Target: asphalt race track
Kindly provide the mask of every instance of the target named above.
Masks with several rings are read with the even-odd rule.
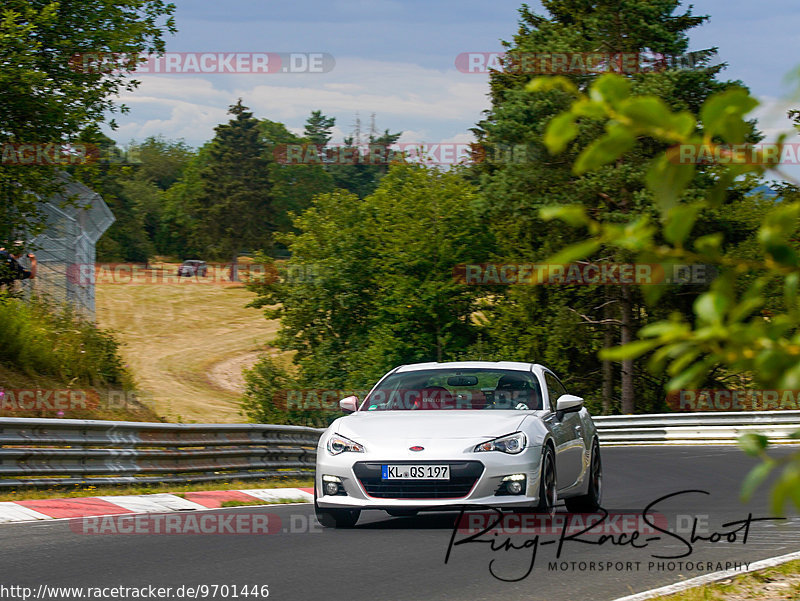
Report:
[[[595,544],[564,540],[560,559],[556,560],[559,532],[537,534],[483,535],[495,543],[466,543],[452,546],[448,564],[443,563],[453,534],[454,514],[426,514],[412,518],[391,518],[383,512],[365,512],[354,530],[323,530],[316,524],[311,504],[223,509],[214,512],[267,513],[282,525],[277,533],[268,535],[207,535],[81,534],[74,522],[62,521],[0,525],[2,584],[38,587],[42,584],[86,587],[143,586],[254,585],[269,585],[270,600],[314,601],[495,600],[607,600],[704,574],[720,562],[750,562],[800,550],[800,517],[781,522],[752,521],[745,544],[744,523],[722,526],[729,522],[769,516],[765,489],[748,505],[741,504],[738,493],[742,479],[754,462],[735,447],[604,447],[604,506],[611,514],[626,513],[634,525],[646,506],[663,496],[691,489],[708,491],[680,494],[659,503],[651,509],[657,525],[667,524],[688,541],[693,518],[698,517],[698,535],[736,531],[735,540],[683,542],[671,534],[648,530],[632,541],[641,548],[621,543],[620,534],[598,546],[598,536],[580,537]],[[496,579],[490,571],[507,580],[523,577],[530,566],[534,548],[537,554],[530,575],[513,583]],[[653,555],[676,556],[690,551],[690,555],[677,559],[655,559]],[[456,533],[454,543],[469,538],[467,533]],[[501,546],[505,539],[518,548],[508,550]],[[783,448],[772,452],[778,456],[791,450]]]

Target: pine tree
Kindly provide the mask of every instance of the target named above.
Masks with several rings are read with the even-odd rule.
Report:
[[[231,277],[234,281],[238,281],[237,259],[240,252],[245,249],[254,250],[270,248],[276,221],[269,170],[270,159],[266,146],[260,137],[261,133],[259,122],[240,100],[228,110],[233,117],[227,124],[221,124],[215,128],[216,134],[209,150],[208,162],[200,172],[203,188],[203,192],[199,200],[201,221],[205,245],[211,255],[232,257]]]
[[[320,147],[325,147],[330,141],[332,137],[332,129],[335,124],[335,118],[323,115],[321,110],[316,110],[311,112],[311,116],[307,119],[304,132],[304,136],[312,143]]]
[[[647,164],[664,146],[650,139],[639,139],[618,163],[584,175],[575,175],[571,169],[579,150],[605,132],[602,120],[581,122],[576,140],[560,155],[550,156],[542,140],[550,119],[571,104],[570,95],[557,89],[533,94],[523,89],[535,73],[525,72],[525,65],[542,64],[532,59],[551,53],[626,53],[667,59],[626,74],[635,94],[657,94],[674,110],[688,109],[696,113],[705,97],[735,83],[716,81],[723,65],[710,66],[713,49],[696,54],[694,68],[671,68],[688,49],[687,32],[709,18],[679,11],[680,0],[543,0],[548,16],[539,16],[523,5],[518,33],[505,45],[504,72],[494,71],[490,78],[491,110],[473,131],[478,139],[476,154],[487,157],[473,175],[480,181],[486,201],[486,217],[497,239],[496,256],[503,261],[539,262],[580,238],[581,232],[539,219],[538,209],[547,205],[582,204],[594,215],[612,221],[628,221],[632,214],[655,214],[653,200],[643,186]],[[633,338],[642,321],[644,299],[638,289],[615,285],[602,292],[593,287],[536,286],[507,288],[504,299],[487,309],[497,356],[545,361],[569,379],[573,390],[596,400],[602,388],[602,408],[611,409],[612,371],[595,357],[600,348]],[[624,361],[619,374],[620,409],[624,413],[659,407],[663,400],[658,382],[647,381],[635,396],[637,378],[643,378],[632,361]],[[674,309],[689,314],[696,292],[684,291],[647,310],[650,318]],[[584,90],[599,75],[590,71],[559,73]],[[591,259],[618,263],[631,260],[627,254],[599,249]],[[698,223],[698,229],[717,227],[723,215],[704,215],[705,225]],[[699,173],[692,184],[695,190],[710,186],[709,174]],[[661,286],[652,286],[653,298],[665,289]]]

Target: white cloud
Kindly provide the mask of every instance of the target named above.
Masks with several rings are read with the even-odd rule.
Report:
[[[792,122],[787,115],[787,111],[791,109],[800,109],[800,100],[789,98],[778,98],[767,96],[758,97],[760,104],[749,116],[758,120],[758,127],[765,135],[765,141],[774,141],[781,133],[789,133],[787,140],[797,141],[798,131],[793,126]]]
[[[118,118],[121,128],[111,136],[123,143],[132,138],[140,139],[160,133],[169,138],[184,137],[189,143],[198,145],[213,137],[213,127],[226,119],[227,108],[240,96],[256,116],[282,122],[298,134],[310,112],[319,109],[327,115],[337,117],[334,141],[351,134],[356,113],[360,114],[362,133],[369,134],[371,112],[376,114],[378,130],[404,131],[404,141],[441,140],[446,136],[452,137],[454,131],[469,136],[466,130],[474,124],[488,106],[486,78],[452,71],[442,71],[408,63],[375,61],[356,58],[338,58],[336,68],[328,74],[218,75],[205,78],[194,76],[140,76],[142,83],[137,91],[126,94],[119,99],[131,107],[131,112]]]

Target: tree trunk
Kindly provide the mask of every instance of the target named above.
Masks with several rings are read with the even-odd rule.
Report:
[[[609,360],[605,358],[602,362],[602,411],[603,415],[609,415],[611,412],[611,404],[613,392],[613,363]],[[614,346],[614,326],[610,323],[605,323],[603,327],[604,331],[603,348],[606,349]],[[605,296],[605,302],[607,303],[603,308],[603,316],[604,320],[612,319],[613,314],[611,302],[611,294],[608,287],[606,287]]]
[[[230,271],[230,280],[233,282],[239,282],[238,257],[239,252],[237,250],[233,253],[231,266]]]
[[[626,359],[622,361],[621,380],[621,410],[622,414],[633,414],[635,409],[634,394],[634,368],[633,359]],[[624,345],[633,341],[633,312],[630,287],[622,285],[621,312],[621,344]]]

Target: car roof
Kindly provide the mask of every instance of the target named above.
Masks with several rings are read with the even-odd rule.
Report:
[[[521,362],[499,361],[495,362],[485,361],[457,361],[455,362],[430,362],[404,365],[397,368],[394,373],[409,372],[434,369],[498,369],[522,371],[529,372],[539,364]]]

